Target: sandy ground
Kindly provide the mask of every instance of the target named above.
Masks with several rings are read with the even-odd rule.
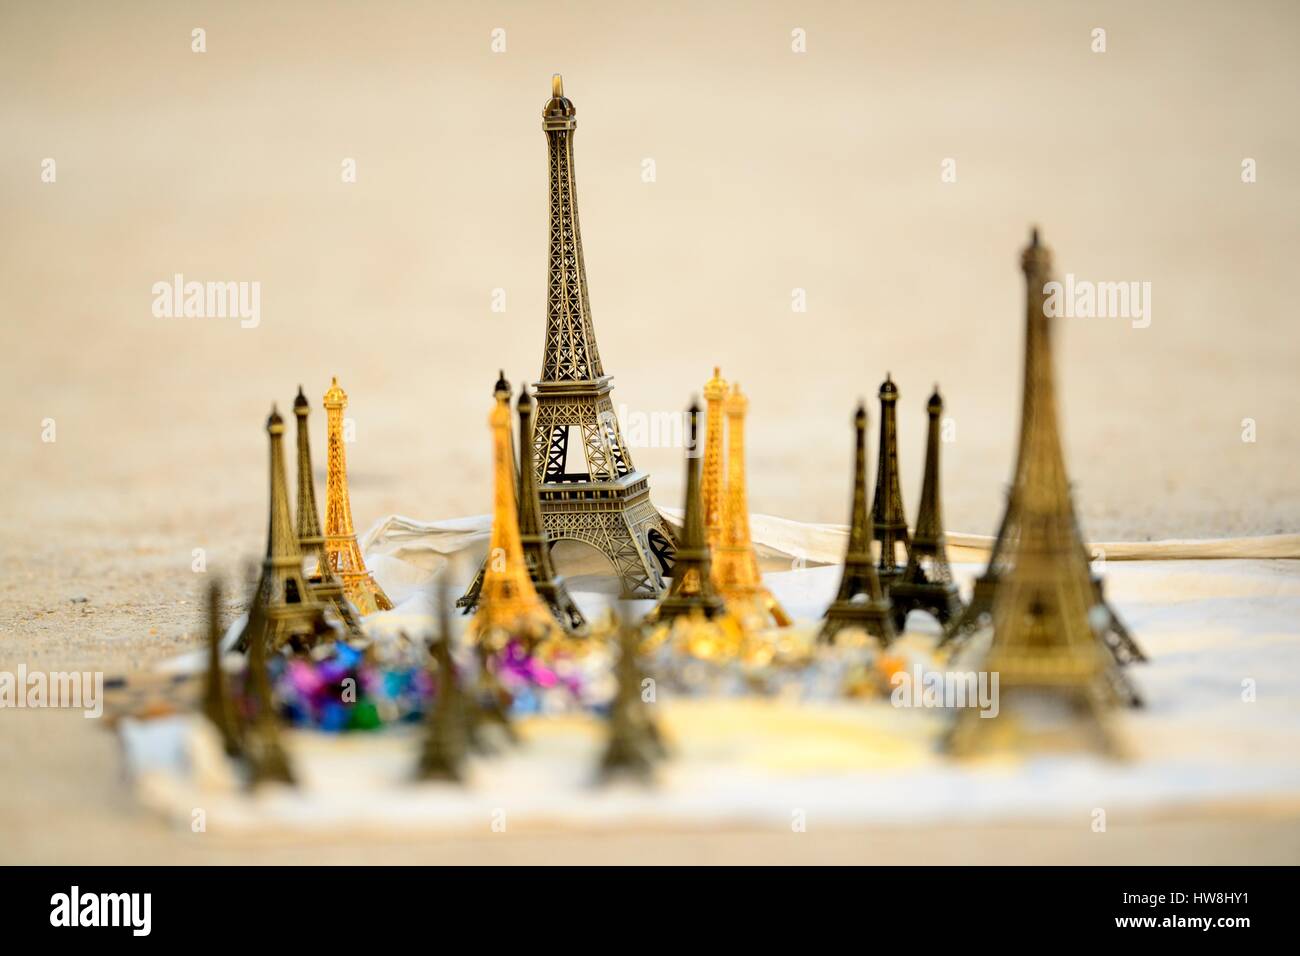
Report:
[[[718,362],[751,394],[750,497],[754,510],[806,520],[845,520],[852,405],[890,371],[902,387],[901,452],[907,508],[919,491],[925,394],[940,381],[957,434],[944,450],[948,526],[990,533],[1012,460],[1019,381],[1021,281],[1016,262],[1029,222],[1040,223],[1063,275],[1153,283],[1151,327],[1110,319],[1062,321],[1059,357],[1067,450],[1087,533],[1112,540],[1300,531],[1300,457],[1292,273],[1300,248],[1300,136],[1293,121],[1300,11],[1288,2],[1045,5],[1024,3],[618,5],[137,3],[7,3],[0,7],[0,289],[0,462],[0,666],[134,668],[193,644],[203,578],[190,569],[197,548],[214,574],[235,575],[262,547],[265,524],[265,413],[302,383],[317,400],[335,373],[352,395],[351,496],[360,528],[392,511],[433,519],[488,509],[487,400],[499,366],[516,382],[538,374],[542,336],[546,166],[538,112],[557,69],[579,109],[578,178],[593,309],[602,355],[630,416],[677,411]],[[196,849],[130,815],[108,735],[52,715],[0,716],[0,859],[146,859],[289,858],[302,851]],[[1295,825],[1230,815],[1136,831],[1118,858],[1182,858],[1190,838],[1208,856],[1296,847]],[[744,833],[673,841],[626,837],[631,852],[832,858],[860,846],[883,860],[911,845],[903,834],[779,843]],[[262,320],[154,318],[151,286],[179,272],[192,279],[261,282]],[[1119,839],[954,831],[927,851],[956,858],[1096,859]],[[675,504],[681,491],[679,448],[633,448],[659,500]],[[531,842],[393,849],[398,854],[545,854],[556,837]],[[1090,30],[1107,28],[1108,52],[1090,52]],[[207,29],[207,53],[190,52],[192,28]],[[793,28],[807,30],[807,54],[790,51]],[[1244,157],[1257,160],[1258,182],[1240,182]],[[943,159],[957,159],[957,182],[940,182]],[[506,53],[490,52],[493,28],[506,29]],[[340,182],[344,159],[357,160],[357,183]],[[792,289],[806,289],[807,312],[791,311]],[[44,159],[56,160],[57,181],[41,182]]]

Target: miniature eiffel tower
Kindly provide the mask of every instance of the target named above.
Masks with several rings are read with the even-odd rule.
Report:
[[[599,776],[604,782],[619,777],[628,777],[645,782],[652,779],[655,765],[667,755],[662,736],[642,697],[642,674],[637,658],[640,641],[639,630],[623,622],[618,627],[619,656],[615,667],[617,690],[609,712],[609,738],[599,766]]]
[[[911,552],[905,511],[901,496],[897,450],[896,408],[899,392],[889,373],[880,389],[881,416],[878,471],[872,515],[873,523],[873,538],[880,543],[878,574],[881,584],[887,594],[893,584],[903,573],[905,566],[897,564],[897,545],[902,543],[906,554]]]
[[[318,601],[330,607],[351,635],[360,636],[363,632],[355,610],[345,595],[342,584],[326,562],[321,561],[324,551],[324,538],[321,530],[316,500],[307,422],[310,406],[301,386],[294,401],[294,411],[297,419],[298,483],[297,512],[297,536],[305,565],[314,566],[315,572],[307,578],[307,582]]]
[[[932,614],[942,626],[961,613],[962,605],[947,558],[940,489],[940,418],[944,409],[937,385],[927,404],[929,420],[925,470],[917,521],[911,538],[907,568],[891,589],[895,629],[902,632],[908,612],[917,609]]]
[[[553,76],[552,95],[543,110],[543,127],[548,143],[550,188],[549,268],[547,331],[541,378],[536,387],[537,415],[533,433],[542,517],[550,540],[573,539],[596,547],[612,562],[625,597],[653,598],[662,591],[673,560],[674,534],[650,502],[647,476],[635,469],[611,403],[612,380],[603,370],[590,311],[577,204],[573,146],[576,108],[564,95],[560,75]],[[580,448],[570,449],[571,435],[577,432]]]
[[[895,631],[891,621],[891,607],[889,599],[884,597],[871,552],[872,528],[867,508],[867,482],[866,439],[867,413],[864,405],[860,404],[854,417],[855,439],[855,460],[849,538],[844,562],[845,566],[836,598],[828,608],[818,638],[821,642],[833,642],[840,629],[859,627],[887,644],[895,638]]]
[[[724,403],[728,392],[727,382],[720,377],[720,368],[715,365],[712,378],[703,386],[703,395],[706,402],[706,436],[701,487],[701,496],[707,544],[711,551],[715,551],[721,541],[723,521],[723,491],[724,475],[723,442],[725,423]]]
[[[979,753],[991,743],[1003,743],[1027,736],[1014,702],[1022,698],[1037,706],[1065,704],[1088,720],[1084,730],[1104,748],[1114,749],[1107,712],[1117,700],[1136,705],[1138,699],[1095,627],[1095,590],[1075,521],[1059,432],[1051,352],[1051,322],[1043,307],[1051,268],[1050,252],[1039,243],[1036,229],[1022,259],[1029,287],[1029,324],[1034,330],[1032,360],[1026,363],[1026,393],[1035,410],[1025,423],[1020,444],[1025,457],[1019,475],[1017,524],[1010,570],[998,585],[993,606],[993,632],[982,670],[999,675],[1001,704],[996,718],[982,717],[974,707],[961,711],[948,745],[957,754]]]
[[[495,651],[503,647],[512,636],[531,642],[545,639],[563,632],[533,586],[524,557],[516,505],[514,467],[510,438],[510,411],[507,398],[499,396],[489,418],[493,441],[494,515],[486,567],[480,592],[478,609],[469,626],[469,633],[475,642]]]
[[[392,608],[392,603],[366,567],[354,530],[348,486],[346,455],[343,438],[342,414],[349,398],[334,377],[323,399],[327,414],[327,498],[323,564],[340,579],[345,593],[363,616]],[[327,568],[318,565],[317,575],[323,576]]]
[[[480,563],[475,575],[465,592],[456,602],[456,606],[463,609],[463,613],[470,614],[477,606],[487,559],[486,555]],[[494,398],[508,402],[512,393],[511,385],[504,377],[504,370],[500,370],[498,379],[495,384],[493,394]],[[513,436],[511,436],[511,446],[513,450]],[[521,444],[530,444],[525,441]]]
[[[556,573],[551,556],[551,545],[543,526],[537,487],[533,444],[529,441],[520,441],[517,471],[517,501],[521,544],[529,575],[535,589],[562,627],[574,634],[586,634],[587,623],[560,576]],[[517,406],[520,435],[531,435],[534,403],[526,384],[522,387]],[[477,605],[486,563],[486,557],[465,595],[457,603],[468,611]],[[502,397],[501,386],[505,385],[504,400],[509,400],[509,387],[503,377],[498,381],[497,397]]]
[[[209,589],[208,628],[208,665],[205,684],[203,712],[220,733],[227,756],[234,757],[240,755],[239,729],[226,675],[222,662],[221,639],[223,635],[219,619],[221,587],[214,579]]]
[[[747,402],[738,385],[734,385],[724,405],[727,418],[727,460],[724,499],[724,519],[721,541],[713,556],[715,583],[729,614],[749,626],[770,620],[780,627],[789,626],[791,619],[763,583],[750,531],[746,483],[744,425]]]
[[[249,771],[249,781],[252,786],[274,782],[291,784],[295,782],[290,763],[281,743],[267,660],[270,621],[263,612],[262,606],[255,600],[250,608],[249,629],[249,649],[245,677],[245,721],[241,729],[242,749]]]
[[[706,540],[701,495],[700,460],[698,456],[698,426],[700,410],[698,404],[693,402],[688,411],[689,439],[686,456],[686,484],[683,528],[674,566],[672,584],[646,618],[646,623],[673,622],[677,617],[694,615],[710,620],[724,613],[724,602],[715,590],[712,579],[710,551]]]
[[[318,602],[308,586],[303,570],[303,562],[290,513],[283,450],[284,422],[274,407],[266,425],[270,441],[270,512],[266,555],[263,562],[260,581],[249,612],[249,620],[236,645],[242,650],[249,650],[255,611],[264,619],[263,628],[272,651],[288,643],[296,649],[311,647],[320,637],[334,633],[324,617],[324,605]]]
[[[439,628],[431,649],[436,666],[436,697],[426,722],[426,734],[417,771],[417,778],[421,780],[439,780],[459,782],[463,777],[468,741],[466,722],[466,704],[452,656],[445,580],[441,579],[436,598]]]
[[[1034,262],[1026,260],[1027,297],[1024,372],[1020,437],[1014,476],[988,565],[983,573],[976,578],[971,599],[958,618],[948,624],[940,646],[959,647],[990,619],[1000,581],[1008,574],[1014,559],[1015,543],[1020,531],[1023,490],[1028,459],[1028,437],[1033,431],[1035,418],[1040,412],[1031,385],[1037,378],[1036,368],[1042,356],[1047,354],[1044,340],[1045,324],[1041,321],[1040,292],[1046,277],[1027,271]],[[1100,577],[1092,576],[1092,612],[1102,623],[1103,640],[1117,661],[1124,664],[1146,660],[1144,653],[1104,596],[1103,583]],[[1072,501],[1069,507],[1080,549],[1086,563],[1088,559]],[[1037,245],[1036,229],[1033,242]]]

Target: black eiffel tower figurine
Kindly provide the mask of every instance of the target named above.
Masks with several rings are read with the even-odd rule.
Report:
[[[315,493],[307,420],[311,406],[300,385],[293,407],[297,422],[297,468],[298,486],[297,509],[297,534],[300,548],[306,567],[315,569],[307,573],[306,582],[316,599],[330,608],[343,624],[350,635],[361,636],[363,632],[355,609],[346,596],[342,583],[324,558],[324,538],[321,528]]]
[[[586,619],[569,593],[562,578],[556,573],[551,555],[551,543],[543,525],[537,485],[533,443],[520,440],[516,480],[518,519],[524,557],[534,588],[560,624],[570,633],[580,635],[587,632]],[[520,435],[532,435],[534,402],[525,382],[517,404]],[[486,557],[466,593],[457,603],[469,613],[477,606],[486,564]],[[493,395],[509,397],[510,387],[502,373]]]
[[[1017,541],[1021,532],[1021,515],[1029,456],[1028,441],[1041,411],[1033,389],[1046,347],[1044,331],[1038,319],[1041,309],[1041,289],[1046,277],[1026,267],[1026,333],[1020,438],[1013,480],[988,564],[984,572],[975,580],[972,597],[960,616],[948,624],[940,646],[958,648],[975,633],[991,621],[996,593],[1014,564]],[[1123,664],[1148,660],[1124,624],[1105,599],[1102,578],[1090,574],[1093,616],[1099,621],[1103,641],[1117,662]],[[1077,542],[1087,564],[1088,558],[1072,500],[1068,504]],[[1031,249],[1039,249],[1038,233],[1035,228],[1031,241]]]
[[[901,543],[906,553],[911,553],[906,516],[901,496],[897,450],[896,408],[899,392],[889,373],[880,389],[881,416],[878,471],[872,515],[874,540],[880,543],[878,575],[882,587],[887,595],[893,584],[903,573],[905,566],[897,564],[897,545]]]
[[[250,606],[248,626],[246,632],[249,647],[245,675],[245,720],[242,726],[243,750],[249,773],[249,782],[252,786],[274,782],[293,785],[295,781],[291,766],[281,743],[267,660],[269,623],[263,605],[255,599]]]
[[[867,494],[866,429],[868,416],[864,405],[860,403],[854,417],[855,439],[855,458],[849,539],[846,551],[844,571],[836,598],[828,608],[818,638],[821,642],[833,642],[839,630],[852,627],[861,628],[885,644],[893,640],[895,632],[891,622],[890,602],[884,596],[871,553],[871,523],[866,504]]]
[[[436,697],[426,722],[426,733],[416,774],[417,779],[459,782],[463,779],[468,746],[466,719],[467,702],[461,689],[450,647],[451,642],[445,579],[440,576],[435,597],[439,626],[431,650],[436,667]]]
[[[669,589],[646,617],[645,623],[669,623],[682,615],[697,615],[710,620],[724,613],[724,603],[714,586],[711,576],[711,557],[705,533],[701,486],[700,447],[698,443],[699,404],[694,400],[688,410],[689,438],[686,454],[686,485],[682,536],[679,541]]]
[[[918,610],[932,614],[942,626],[961,613],[962,605],[947,558],[940,489],[940,418],[944,407],[937,384],[926,406],[929,418],[925,470],[917,521],[911,537],[908,565],[902,576],[893,585],[890,592],[896,630],[902,632],[909,611]]]
[[[236,757],[241,753],[238,724],[226,674],[222,662],[221,639],[223,635],[219,620],[220,596],[221,588],[215,579],[209,587],[208,634],[208,666],[204,693],[203,712],[220,733],[227,756]]]
[[[668,752],[659,729],[642,696],[642,673],[637,657],[641,636],[640,629],[624,621],[616,623],[619,656],[614,668],[617,680],[616,694],[610,705],[608,741],[599,766],[599,778],[606,782],[622,777],[649,783],[653,778],[655,766],[666,757]]]

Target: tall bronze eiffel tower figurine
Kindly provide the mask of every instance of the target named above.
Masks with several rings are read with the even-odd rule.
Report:
[[[1014,561],[1016,539],[1020,533],[1026,470],[1029,458],[1028,440],[1035,427],[1035,418],[1040,412],[1032,385],[1038,378],[1037,366],[1047,352],[1046,327],[1041,308],[1042,286],[1051,279],[1047,272],[1030,272],[1041,264],[1038,259],[1026,258],[1024,262],[1027,290],[1024,372],[1020,437],[1015,472],[997,535],[986,570],[975,580],[972,597],[960,616],[948,624],[940,646],[958,647],[990,620],[999,584],[1008,573]],[[1093,614],[1102,624],[1103,640],[1117,661],[1123,664],[1146,660],[1145,654],[1105,598],[1101,577],[1091,576]],[[1086,564],[1088,559],[1071,499],[1069,509],[1080,551]],[[1037,233],[1035,229],[1033,244],[1037,246]]]
[[[872,515],[874,540],[880,543],[878,574],[882,587],[887,594],[893,584],[903,573],[905,566],[897,564],[897,545],[901,543],[906,553],[910,551],[907,521],[900,488],[897,446],[896,408],[899,392],[889,373],[880,388],[881,418],[877,480]]]
[[[324,606],[317,601],[306,581],[301,553],[290,515],[283,449],[284,421],[273,407],[266,426],[270,442],[270,512],[266,553],[258,586],[250,609],[248,622],[238,642],[240,649],[249,649],[256,615],[261,615],[263,629],[272,651],[287,643],[298,649],[311,647],[320,637],[334,633],[324,617]]]
[[[363,633],[355,610],[345,595],[342,584],[326,562],[322,560],[324,552],[324,537],[321,530],[316,499],[307,420],[311,407],[301,386],[294,401],[294,410],[297,421],[297,468],[298,486],[297,509],[297,538],[306,566],[314,567],[315,571],[307,578],[307,582],[318,601],[330,607],[351,635],[359,636]]]
[[[683,615],[696,615],[711,620],[724,612],[724,602],[715,589],[712,580],[710,551],[706,538],[701,491],[701,472],[698,445],[699,405],[694,401],[688,410],[689,442],[686,452],[686,484],[683,528],[674,566],[672,582],[667,591],[647,617],[645,623],[670,622]]]
[[[610,396],[612,384],[601,363],[591,317],[577,206],[573,137],[576,125],[574,104],[564,96],[560,75],[553,76],[552,95],[543,110],[543,128],[548,142],[550,185],[549,270],[547,331],[541,378],[536,386],[537,417],[532,438],[536,451],[542,517],[550,540],[573,539],[596,547],[612,562],[625,598],[656,597],[664,587],[663,576],[671,571],[674,548],[673,532],[650,502],[647,476],[636,470],[622,436]],[[572,434],[578,434],[578,447],[569,447]]]
[[[981,669],[999,675],[1001,701],[997,717],[982,717],[976,708],[966,708],[959,714],[948,745],[957,754],[979,752],[991,741],[1005,743],[1023,737],[1025,724],[1014,704],[1021,698],[1065,702],[1090,722],[1084,727],[1103,748],[1113,747],[1107,711],[1114,702],[1139,703],[1138,697],[1103,641],[1095,622],[1095,588],[1077,529],[1059,433],[1051,350],[1051,322],[1043,307],[1051,269],[1051,253],[1039,243],[1036,230],[1021,259],[1029,284],[1029,322],[1033,330],[1033,355],[1026,365],[1026,390],[1035,409],[1023,428],[1021,446],[1024,455],[1017,498],[1018,533],[1012,543],[1011,568],[998,586],[993,604],[993,633]]]
[[[840,630],[859,627],[887,644],[895,638],[895,630],[892,624],[890,600],[885,597],[875,568],[871,550],[872,527],[867,505],[866,429],[868,416],[864,405],[860,403],[854,417],[855,439],[855,460],[849,537],[840,586],[834,601],[827,609],[818,639],[823,642],[832,642]]]
[[[943,402],[937,385],[927,404],[929,420],[925,470],[917,521],[911,537],[908,564],[903,574],[893,585],[890,592],[896,630],[903,631],[908,612],[918,610],[930,613],[943,625],[962,612],[962,604],[947,558],[940,488],[940,420],[943,410]]]
[[[392,603],[366,567],[354,530],[348,487],[346,454],[343,438],[342,413],[348,402],[348,396],[333,377],[331,386],[324,395],[324,403],[327,413],[327,500],[323,562],[340,579],[346,595],[363,615],[392,608]],[[327,567],[322,566],[317,568],[317,575],[324,576]]]

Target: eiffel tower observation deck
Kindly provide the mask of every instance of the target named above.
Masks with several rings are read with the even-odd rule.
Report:
[[[561,76],[552,79],[552,95],[543,108],[543,128],[547,139],[550,191],[547,326],[541,377],[535,386],[536,414],[532,438],[540,504],[546,533],[551,540],[570,539],[591,545],[606,555],[620,579],[623,597],[650,598],[664,589],[664,576],[670,574],[675,550],[673,531],[649,501],[648,476],[636,470],[623,438],[611,399],[612,379],[604,370],[596,342],[589,301],[577,205],[573,144],[576,108],[564,94]]]

